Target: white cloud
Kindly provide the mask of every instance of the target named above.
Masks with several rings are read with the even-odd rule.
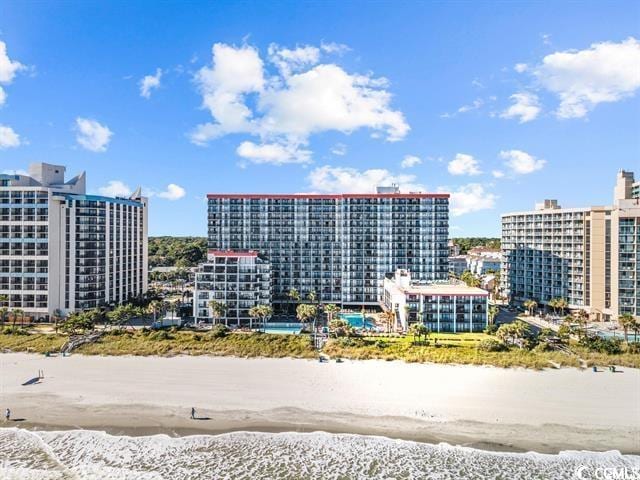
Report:
[[[503,171],[499,170],[493,170],[491,173],[494,178],[502,178],[506,175],[505,174]]]
[[[546,160],[537,158],[523,151],[514,149],[515,150],[501,151],[499,155],[505,161],[505,165],[515,174],[528,174],[543,168],[546,163]]]
[[[289,163],[309,163],[311,152],[302,148],[301,146],[290,143],[281,144],[277,143],[264,143],[259,145],[249,141],[243,141],[235,151],[241,157],[255,163],[269,163],[279,165]]]
[[[341,55],[351,50],[347,45],[333,42],[326,43],[322,42],[320,48],[324,52],[328,54],[334,54]]]
[[[311,151],[299,149],[308,144],[310,135],[328,131],[337,131],[347,134],[362,128],[372,129],[374,133],[385,133],[387,141],[397,141],[405,137],[409,130],[403,114],[390,108],[391,95],[387,90],[388,80],[367,75],[349,74],[338,65],[319,63],[323,52],[337,52],[337,47],[326,43],[320,47],[304,46],[289,50],[273,44],[269,49],[267,58],[277,71],[266,66],[256,48],[249,46],[236,47],[218,43],[213,46],[212,66],[202,68],[194,78],[203,97],[203,104],[212,115],[214,121],[196,126],[190,136],[193,143],[201,145],[226,134],[241,133],[260,137],[261,145],[250,143],[237,149],[251,156],[256,156],[258,147],[267,146],[258,157],[262,159],[274,158],[273,163],[282,164],[286,151],[299,164],[310,160]]]
[[[551,45],[551,34],[548,34],[544,33],[540,35],[544,45]]]
[[[271,44],[268,49],[269,60],[277,66],[283,76],[288,77],[292,72],[296,72],[302,70],[307,66],[317,64],[320,58],[320,49],[313,46],[308,46],[298,47],[293,50],[281,47],[276,44]]]
[[[130,197],[133,193],[133,189],[126,183],[120,180],[111,180],[105,186],[97,188],[100,195],[111,197]],[[185,189],[177,184],[172,183],[167,186],[165,190],[159,192],[149,188],[143,188],[143,195],[149,197],[157,197],[173,201],[182,198],[186,195]]]
[[[599,103],[619,101],[633,95],[640,85],[640,42],[631,37],[619,43],[605,42],[592,44],[590,48],[578,51],[572,50],[556,52],[544,57],[541,65],[537,66],[533,73],[544,88],[558,95],[561,102],[555,114],[560,118],[582,118]]]
[[[399,185],[402,192],[407,192],[424,191],[425,187],[416,182],[416,176],[407,174],[395,174],[385,169],[371,169],[363,171],[347,167],[333,167],[326,165],[321,167],[316,168],[309,173],[307,179],[313,191],[324,193],[375,193],[376,187],[381,185],[388,186],[395,184]]]
[[[471,104],[467,104],[460,107],[453,113],[444,113],[439,116],[442,118],[454,118],[457,114],[466,113],[470,111],[473,111],[478,109],[484,105],[484,100],[480,98],[476,98]]]
[[[152,90],[160,88],[161,82],[161,78],[163,73],[161,69],[157,67],[155,75],[147,75],[141,79],[139,83],[140,87],[140,95],[145,98],[150,98]]]
[[[422,160],[418,157],[414,155],[406,155],[402,161],[401,163],[401,167],[404,168],[411,168],[422,163]]]
[[[25,68],[26,67],[17,61],[12,61],[9,57],[7,52],[6,43],[0,40],[0,84],[8,85],[12,82],[17,72]],[[0,87],[0,105],[4,104],[6,100],[6,93],[2,87]]]
[[[541,110],[539,103],[538,98],[535,94],[528,92],[522,92],[511,95],[510,98],[514,103],[508,108],[500,114],[500,117],[505,118],[518,118],[520,123],[525,123],[534,120],[539,114]]]
[[[448,163],[448,172],[453,175],[477,175],[481,173],[481,170],[479,168],[479,163],[473,156],[466,154],[458,153],[455,158]]]
[[[331,153],[334,155],[338,156],[342,156],[346,155],[347,151],[347,145],[346,145],[342,143],[336,143],[331,149]]]
[[[528,65],[525,63],[518,63],[514,65],[514,70],[519,73],[522,73],[528,70]]]
[[[11,127],[0,124],[0,149],[13,148],[18,147],[21,143],[19,135],[14,131]]]
[[[119,180],[110,180],[107,185],[99,188],[98,189],[99,194],[104,196],[113,197],[129,197],[133,192],[131,188],[126,184]]]
[[[101,124],[95,120],[78,117],[76,119],[76,126],[75,128],[77,133],[76,138],[77,142],[85,149],[95,152],[105,152],[113,134],[107,126]]]
[[[458,216],[477,211],[494,208],[496,201],[498,197],[494,194],[486,190],[482,184],[475,183],[471,183],[466,185],[461,186],[454,190],[450,191],[450,211],[452,216]],[[448,190],[446,187],[441,187],[437,190],[444,192]]]
[[[184,197],[187,194],[184,188],[176,184],[171,183],[167,186],[166,190],[158,193],[157,194],[158,197],[172,201],[174,201]]]

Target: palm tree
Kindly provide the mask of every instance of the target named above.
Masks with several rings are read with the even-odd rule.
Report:
[[[387,333],[390,334],[392,326],[395,326],[396,320],[396,315],[394,311],[393,310],[383,311],[382,316],[383,318],[387,327]]]
[[[54,325],[54,330],[57,335],[58,331],[58,326],[60,322],[60,321],[64,316],[64,315],[63,311],[59,309],[55,309],[53,313]]]
[[[635,323],[636,323],[635,318],[630,314],[626,313],[618,317],[618,322],[624,331],[625,341],[628,342],[628,332],[630,329],[634,329]]]
[[[496,317],[499,312],[498,306],[494,305],[490,305],[489,308],[488,312],[488,316],[489,324],[493,325],[495,317]]]
[[[260,318],[262,321],[263,327],[266,331],[266,318],[272,315],[272,309],[269,305],[261,304],[253,307],[249,310],[249,314],[251,318],[250,321],[251,322],[253,318]],[[252,323],[250,323],[250,328],[252,328]]]
[[[314,318],[317,313],[317,308],[315,305],[307,304],[299,304],[296,309],[296,315],[298,319],[301,323],[306,323],[313,318]]]
[[[557,301],[557,308],[560,309],[561,313],[565,313],[563,312],[568,308],[568,304],[567,300],[563,299],[564,298],[559,298]]]
[[[534,299],[530,299],[523,302],[523,306],[527,309],[530,316],[533,316],[533,312],[537,307],[537,303]]]
[[[328,304],[324,306],[324,310],[327,315],[328,319],[328,324],[330,324],[333,319],[333,315],[337,313],[342,309],[335,304]]]
[[[147,313],[149,313],[153,314],[153,317],[154,323],[157,319],[157,314],[163,312],[165,308],[165,303],[160,300],[155,300],[150,302],[147,308]]]
[[[8,308],[3,306],[4,307],[0,307],[0,321],[2,322],[2,326],[4,326],[9,309]]]
[[[430,333],[428,328],[422,323],[416,323],[412,324],[409,330],[412,335],[413,335],[414,339],[414,344],[415,342],[417,336],[418,341],[419,343],[422,336],[425,336],[425,341],[429,334]]]
[[[288,293],[287,296],[288,297],[290,301],[290,305],[294,305],[295,303],[300,301],[300,294],[296,288],[291,288]]]
[[[575,318],[578,325],[584,329],[582,333],[582,336],[586,336],[586,331],[588,323],[589,317],[588,313],[584,310],[580,309],[576,311]]]
[[[20,316],[21,318],[21,325],[22,325],[24,317],[24,312],[22,309],[18,308],[17,308],[13,310],[13,318],[12,327],[15,328],[15,325],[17,317]]]
[[[225,313],[227,309],[226,305],[222,302],[221,302],[214,299],[209,301],[208,305],[211,310],[212,317],[215,324],[215,320],[220,318]],[[225,327],[227,324],[227,320],[225,317]]]

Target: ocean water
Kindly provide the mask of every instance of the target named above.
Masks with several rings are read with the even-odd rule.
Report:
[[[59,479],[134,480],[229,479],[426,479],[484,480],[605,478],[602,472],[623,472],[626,468],[627,478],[640,479],[640,456],[622,455],[616,451],[599,453],[566,451],[556,455],[529,453],[497,453],[443,444],[433,445],[381,437],[322,433],[270,433],[238,432],[219,435],[204,435],[181,437],[158,435],[142,437],[114,436],[103,432],[82,430],[49,432],[36,432],[13,428],[0,429],[0,479]]]

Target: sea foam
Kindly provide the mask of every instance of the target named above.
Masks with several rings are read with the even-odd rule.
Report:
[[[0,454],[4,461],[0,469],[0,479],[103,479],[107,480],[138,479],[146,480],[217,479],[441,479],[573,479],[579,466],[587,473],[597,468],[640,469],[640,456],[622,455],[616,451],[598,453],[566,451],[558,454],[492,452],[443,444],[435,445],[381,437],[319,432],[307,433],[276,433],[236,432],[217,435],[200,435],[181,437],[159,435],[135,437],[110,435],[104,432],[84,430],[37,432],[14,428],[0,429]]]

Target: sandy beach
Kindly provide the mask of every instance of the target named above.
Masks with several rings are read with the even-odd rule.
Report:
[[[616,373],[571,369],[541,371],[375,361],[352,361],[325,363],[291,359],[243,359],[227,357],[95,357],[91,356],[51,357],[23,354],[1,354],[0,359],[0,409],[11,408],[13,420],[4,425],[51,430],[84,428],[129,435],[217,433],[239,430],[356,433],[508,451],[531,451],[554,453],[563,450],[619,450],[624,453],[640,453],[640,370],[629,369]],[[44,379],[37,383],[21,385],[38,375],[38,370],[44,371]],[[198,420],[189,419],[190,407],[196,407]]]

